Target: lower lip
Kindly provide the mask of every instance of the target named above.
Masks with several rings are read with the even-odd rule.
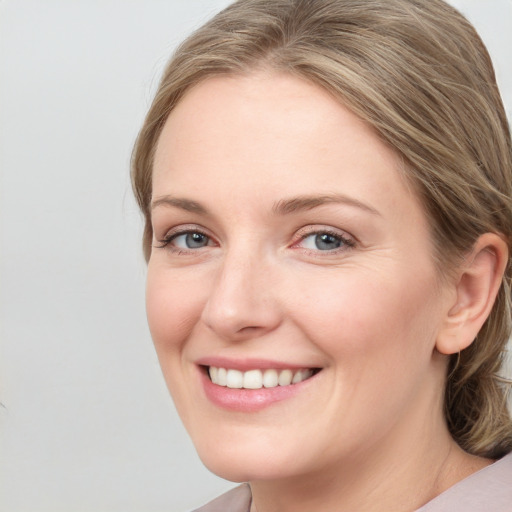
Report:
[[[206,396],[212,403],[221,408],[239,412],[256,412],[279,402],[293,397],[303,390],[315,376],[309,378],[299,383],[286,386],[277,386],[272,388],[250,389],[234,389],[214,384],[205,373],[201,370],[202,383]]]

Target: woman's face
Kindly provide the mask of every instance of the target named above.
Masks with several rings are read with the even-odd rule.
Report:
[[[259,73],[248,76],[210,78],[189,91],[169,116],[156,151],[153,182],[153,211],[154,244],[148,268],[147,305],[149,324],[165,379],[181,416],[203,461],[213,471],[231,480],[273,479],[319,471],[385,446],[414,445],[433,423],[440,422],[444,364],[435,354],[436,339],[442,328],[450,294],[440,284],[434,265],[427,221],[418,201],[399,173],[399,159],[365,124],[318,86],[284,74]]]

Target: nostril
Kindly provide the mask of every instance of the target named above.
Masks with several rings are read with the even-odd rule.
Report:
[[[263,273],[268,274],[265,268],[247,262],[252,258],[245,253],[241,254],[233,248],[231,255],[226,255],[223,265],[213,283],[202,313],[202,322],[219,337],[223,339],[236,341],[261,335],[274,329],[280,324],[281,317],[279,304],[275,300],[275,288],[268,286],[267,279],[263,279]]]
[[[245,332],[258,331],[256,330],[262,329],[262,327],[256,326],[248,326],[246,327],[242,327],[239,332]]]

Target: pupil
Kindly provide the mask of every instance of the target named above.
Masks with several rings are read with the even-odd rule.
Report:
[[[338,248],[341,246],[341,240],[333,235],[327,234],[316,235],[315,243],[316,247],[321,250],[330,250]]]
[[[207,240],[206,236],[200,233],[188,233],[186,239],[186,245],[190,248],[202,247],[206,245]]]

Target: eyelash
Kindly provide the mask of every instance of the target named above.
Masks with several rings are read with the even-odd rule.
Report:
[[[334,249],[322,251],[323,250],[317,249],[299,248],[308,253],[311,253],[323,255],[333,255],[351,249],[356,245],[356,241],[352,238],[347,236],[341,232],[327,228],[313,228],[299,235],[299,240],[292,245],[292,247],[296,246],[308,238],[313,236],[326,235],[330,236],[340,241],[341,243],[340,247]]]
[[[154,245],[155,248],[166,248],[172,252],[179,254],[193,252],[198,249],[184,249],[172,246],[171,243],[172,241],[181,236],[192,234],[197,234],[201,235],[205,237],[209,240],[212,240],[212,237],[205,232],[195,227],[193,228],[189,228],[181,229],[177,231],[171,231],[164,236],[164,238],[157,241],[159,245]]]
[[[346,236],[339,232],[331,229],[324,228],[322,229],[311,229],[299,235],[299,240],[293,243],[291,247],[295,247],[300,243],[312,236],[327,235],[339,240],[341,244],[340,247],[323,251],[319,249],[297,248],[309,253],[332,255],[353,248],[356,244],[355,240]],[[192,234],[199,234],[211,241],[212,237],[202,230],[194,227],[168,232],[164,238],[157,241],[159,245],[154,245],[155,248],[166,248],[177,255],[181,254],[194,252],[203,247],[185,249],[172,246],[171,242],[181,236]]]

